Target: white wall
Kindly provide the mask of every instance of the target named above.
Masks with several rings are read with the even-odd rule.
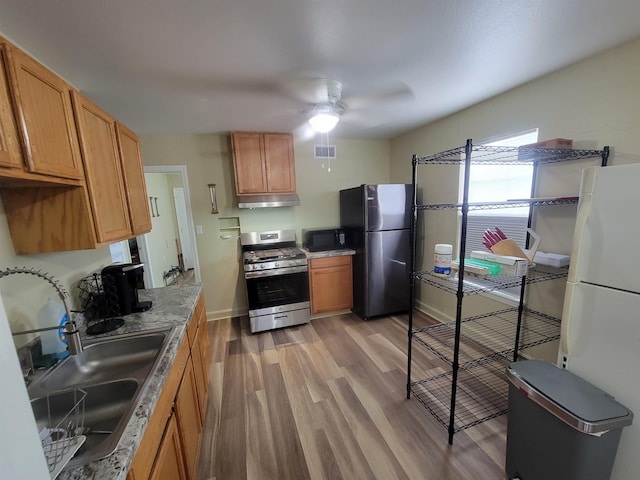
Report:
[[[2,399],[3,408],[0,409],[0,422],[2,432],[5,437],[0,448],[0,469],[3,478],[12,479],[19,479],[42,480],[50,478],[45,458],[42,450],[36,425],[30,405],[26,389],[21,376],[18,358],[14,349],[9,326],[1,296],[0,297],[0,384],[3,390]]]

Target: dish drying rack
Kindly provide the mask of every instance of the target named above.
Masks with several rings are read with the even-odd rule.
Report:
[[[86,392],[79,388],[51,394],[42,399],[42,404],[32,407],[46,409],[46,412],[38,412],[40,417],[45,419],[46,423],[38,425],[42,447],[52,479],[56,478],[60,472],[79,449],[86,440],[86,436],[81,434],[84,430],[85,404]],[[61,418],[53,412],[58,405],[63,405],[62,411],[65,412]]]

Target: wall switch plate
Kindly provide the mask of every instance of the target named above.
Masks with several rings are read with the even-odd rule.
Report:
[[[201,235],[203,234],[203,229],[202,225],[196,225],[196,234]]]

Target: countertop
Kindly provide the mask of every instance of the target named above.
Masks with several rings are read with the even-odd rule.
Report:
[[[126,427],[114,453],[106,458],[61,472],[58,479],[63,480],[96,479],[125,480],[132,461],[141,441],[150,417],[155,407],[181,342],[185,335],[187,323],[193,312],[203,286],[199,285],[173,286],[139,291],[139,300],[152,300],[152,307],[148,312],[136,313],[125,316],[125,324],[114,332],[88,337],[83,334],[83,338],[93,339],[175,326],[163,355],[152,372],[146,387]]]
[[[339,249],[322,251],[318,251],[312,252],[304,248],[300,247],[300,249],[304,252],[308,259],[321,258],[350,255],[355,255],[355,250],[349,249]]]

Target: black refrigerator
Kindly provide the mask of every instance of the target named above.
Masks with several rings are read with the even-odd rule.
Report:
[[[409,184],[388,184],[366,185],[340,190],[340,218],[341,226],[345,231],[348,247],[356,251],[353,260],[353,312],[365,319],[382,315],[410,311],[410,288],[411,208],[413,201],[413,186]]]

